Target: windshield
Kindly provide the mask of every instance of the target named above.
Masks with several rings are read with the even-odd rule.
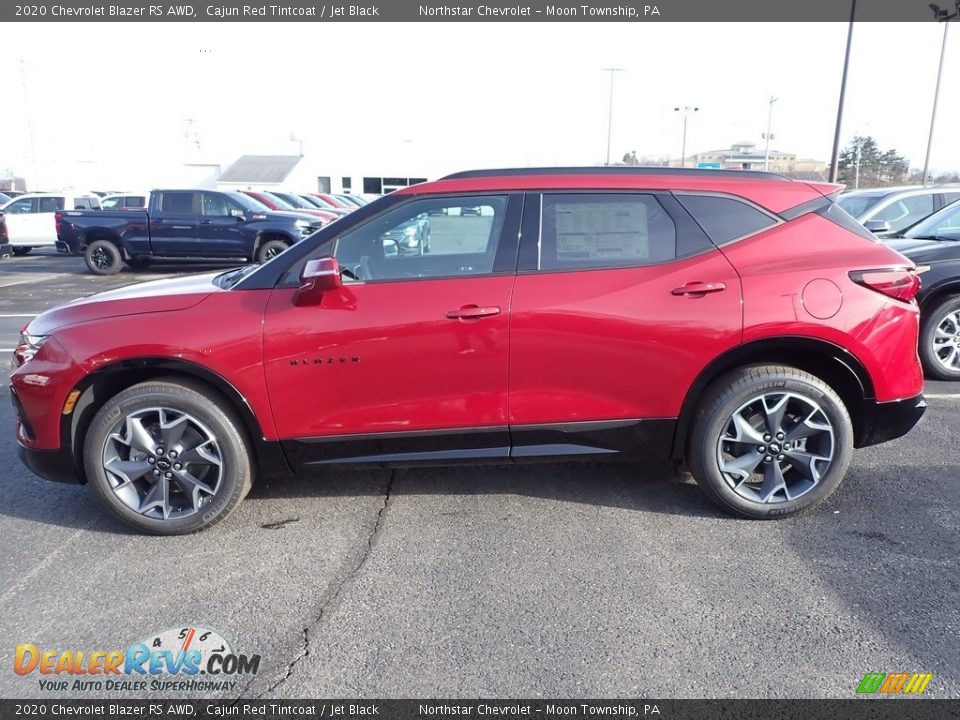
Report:
[[[270,194],[283,200],[294,208],[305,209],[313,209],[305,201],[291,194],[275,192],[271,192]]]
[[[845,195],[841,194],[837,201],[837,203],[842,209],[855,218],[859,218],[861,216],[885,197],[885,194],[857,194]]]
[[[902,235],[907,238],[918,238],[933,237],[960,240],[960,200],[951,204],[918,223]]]
[[[315,209],[319,209],[323,207],[321,203],[311,196],[307,195],[299,195],[298,197],[308,204],[311,208]]]
[[[271,207],[257,198],[241,193],[236,193],[246,199],[247,203],[252,205],[253,209],[258,212],[272,211]],[[231,193],[231,197],[233,197],[234,193]]]

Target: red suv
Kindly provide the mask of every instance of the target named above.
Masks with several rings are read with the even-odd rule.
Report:
[[[822,502],[842,481],[853,449],[899,437],[916,424],[925,407],[917,349],[919,280],[912,262],[874,239],[833,202],[839,186],[794,181],[767,173],[620,168],[555,168],[467,172],[393,192],[326,227],[262,265],[140,284],[83,299],[41,314],[24,329],[11,378],[22,458],[34,472],[49,479],[89,482],[114,513],[144,532],[168,534],[196,531],[225,518],[258,478],[345,464],[372,466],[660,457],[685,462],[708,497],[727,510],[752,519],[789,516]],[[397,252],[397,236],[423,224],[432,241],[430,254]]]

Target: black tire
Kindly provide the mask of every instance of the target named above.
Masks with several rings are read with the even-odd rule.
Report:
[[[85,263],[91,272],[98,275],[112,275],[117,273],[123,268],[123,259],[119,248],[109,240],[95,240],[88,245],[84,252]]]
[[[708,388],[697,411],[687,451],[687,461],[692,474],[703,491],[714,503],[731,513],[750,519],[773,519],[797,515],[823,502],[839,485],[848,470],[852,455],[853,429],[849,413],[838,395],[822,380],[796,368],[776,365],[746,366],[721,377]],[[774,409],[780,407],[781,399],[785,401],[783,419],[777,425],[779,432],[767,433],[766,421],[777,416],[762,413],[761,401]],[[751,429],[736,429],[735,415],[747,419]],[[809,459],[802,471],[803,458],[828,456],[830,460]],[[738,463],[744,466],[743,476],[731,471]],[[808,424],[798,421],[809,409]],[[778,479],[786,479],[782,489],[776,490]],[[721,459],[725,460],[726,473],[721,468]],[[732,439],[734,433],[747,441]],[[789,461],[793,458],[798,460],[795,466]],[[813,430],[813,426],[830,428]]]
[[[922,364],[928,377],[941,380],[960,380],[960,360],[953,354],[953,362],[958,363],[956,368],[947,367],[938,357],[938,351],[949,358],[946,352],[956,346],[960,352],[960,345],[955,344],[960,340],[960,329],[957,325],[957,318],[960,314],[960,295],[953,295],[944,299],[928,312],[924,312],[921,323],[919,353]],[[942,324],[947,332],[954,332],[954,338],[945,345],[935,346],[937,330]],[[954,321],[949,320],[950,316],[954,316]]]
[[[33,247],[13,247],[12,252],[14,256],[23,256],[27,255],[32,251]]]
[[[266,262],[287,249],[288,244],[281,240],[274,239],[266,241],[260,245],[257,251],[256,261],[261,264]]]
[[[106,506],[125,522],[145,533],[159,535],[187,534],[208,528],[227,517],[250,490],[254,469],[241,423],[225,400],[202,385],[178,378],[148,381],[128,388],[107,401],[92,420],[84,441],[84,464],[88,480]],[[154,444],[151,451],[144,450],[142,440],[130,443],[117,439],[125,434],[127,438],[146,437]],[[123,468],[128,476],[135,476],[135,482],[124,483],[122,476],[107,470],[107,463],[112,468]],[[134,423],[148,432],[145,436],[129,432]],[[164,418],[170,435],[160,434],[159,425]],[[196,488],[196,481],[203,483],[204,491],[187,492],[187,488]],[[158,497],[162,498],[161,507],[151,507]],[[174,433],[181,427],[185,428],[178,438]],[[156,408],[164,408],[162,419]],[[123,496],[114,489],[119,485]],[[161,447],[167,441],[171,447]]]
[[[149,267],[151,263],[151,258],[147,256],[138,256],[130,259],[127,263],[132,270],[143,270]]]

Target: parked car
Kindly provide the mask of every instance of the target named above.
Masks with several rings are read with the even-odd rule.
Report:
[[[918,223],[902,234],[900,239],[887,240],[888,244],[916,263],[930,268],[922,276],[923,284],[917,296],[921,312],[919,354],[927,375],[939,380],[960,380],[960,201],[957,201]]]
[[[367,204],[367,201],[361,199],[355,196],[344,194],[331,194],[331,196],[342,202],[345,207],[353,206],[354,207],[362,207]]]
[[[134,267],[142,266],[154,258],[212,260],[251,260],[265,262],[322,226],[321,221],[265,211],[242,193],[193,190],[154,190],[150,192],[148,211],[129,210],[89,212],[57,212],[58,251],[83,255],[88,268],[92,273],[104,275],[117,273],[125,263]]]
[[[322,210],[340,217],[347,213],[343,209],[330,207],[321,204],[309,202],[302,197],[295,193],[272,190],[266,192],[266,194],[279,199],[287,203],[297,210]]]
[[[325,224],[337,219],[340,215],[315,208],[297,208],[278,197],[264,191],[243,190],[242,193],[271,210],[287,212],[294,212],[320,218]]]
[[[95,210],[100,208],[99,197],[91,193],[31,193],[19,196],[0,207],[0,222],[4,227],[3,234],[7,238],[6,243],[11,245],[13,254],[19,256],[26,255],[36,247],[53,247],[58,239],[55,218],[56,211],[67,210]]]
[[[342,208],[337,208],[330,206],[319,199],[309,194],[301,193],[295,193],[296,197],[311,206],[336,215],[340,218],[356,208],[352,205],[350,209]]]
[[[352,210],[356,208],[354,204],[343,200],[329,193],[314,192],[309,194],[321,200],[325,203],[335,208],[339,208],[347,210]]]
[[[88,482],[115,515],[146,533],[177,534],[203,529],[227,517],[258,479],[334,465],[391,465],[660,458],[685,461],[706,495],[724,509],[747,518],[782,518],[814,507],[837,489],[857,448],[901,437],[924,413],[922,370],[916,353],[919,279],[912,261],[872,237],[833,203],[836,185],[795,181],[765,173],[610,167],[476,171],[398,190],[321,230],[263,265],[145,283],[96,295],[40,314],[24,328],[11,379],[21,456],[33,472],[51,479]],[[392,254],[383,237],[437,208],[481,207],[483,222],[448,212],[433,230],[434,253]],[[427,359],[443,372],[410,373]]]
[[[118,193],[105,196],[101,198],[101,205],[103,210],[122,209],[145,209],[149,203],[149,193]]]
[[[911,226],[945,206],[960,199],[960,185],[941,185],[939,186],[913,186],[880,188],[848,191],[840,194],[837,204],[878,237],[883,238],[894,237]]]
[[[12,200],[12,197],[4,193],[0,192],[0,206],[4,205]]]

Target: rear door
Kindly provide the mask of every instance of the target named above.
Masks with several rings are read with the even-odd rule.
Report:
[[[642,453],[644,443],[655,443],[666,453],[672,438],[672,424],[696,375],[716,356],[739,343],[742,329],[740,281],[734,269],[672,195],[661,192],[600,192],[528,194],[525,205],[518,275],[512,303],[510,339],[510,420],[514,457],[634,450]]]
[[[150,216],[150,240],[153,253],[160,256],[181,257],[195,257],[200,255],[197,240],[198,215],[200,191],[163,191],[158,194],[155,210]]]

